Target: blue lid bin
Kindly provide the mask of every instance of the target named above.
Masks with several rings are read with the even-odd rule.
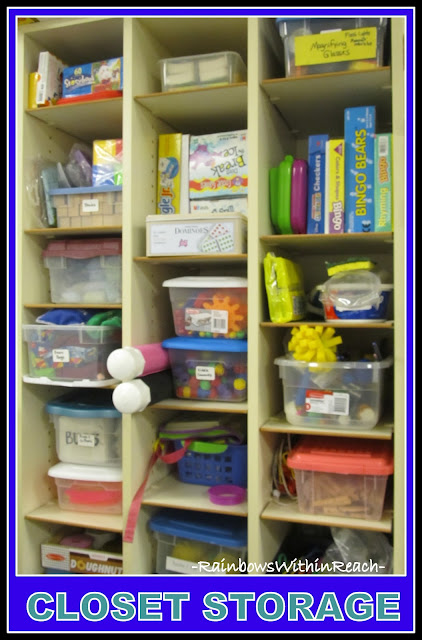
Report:
[[[55,426],[56,451],[60,461],[75,464],[99,465],[104,466],[121,466],[121,445],[122,441],[121,418],[121,413],[114,408],[111,394],[105,390],[91,389],[85,393],[81,390],[64,394],[46,404],[45,409]]]
[[[247,523],[245,519],[234,516],[170,509],[162,509],[150,519],[149,526],[157,541],[156,574],[189,574],[212,575],[239,574],[246,570],[247,535]]]
[[[220,338],[173,337],[163,341],[162,346],[169,350],[169,356],[171,367],[175,394],[177,398],[188,399],[233,402],[246,401],[247,393],[247,340],[235,340]]]

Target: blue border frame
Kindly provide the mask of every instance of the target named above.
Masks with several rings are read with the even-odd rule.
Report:
[[[7,228],[8,308],[7,321],[9,342],[7,399],[8,405],[8,597],[7,624],[9,632],[45,633],[54,632],[175,632],[190,631],[281,632],[410,632],[414,630],[415,611],[414,576],[414,346],[414,265],[414,165],[414,88],[415,84],[414,51],[415,7],[399,8],[277,8],[227,9],[213,8],[195,9],[151,8],[147,9],[113,8],[49,8],[8,8],[8,224]],[[16,109],[15,98],[17,17],[30,17],[35,15],[40,17],[139,16],[213,16],[266,17],[289,16],[378,15],[406,18],[407,108],[406,117],[407,209],[406,232],[407,359],[406,364],[407,386],[407,574],[403,576],[362,577],[324,576],[226,576],[220,580],[205,576],[114,576],[114,580],[90,576],[15,576],[15,478],[16,370],[15,366],[16,326],[15,276],[16,270],[16,193],[15,189]],[[313,602],[311,619],[299,615],[295,620],[292,602],[299,591],[308,603]],[[40,591],[50,594],[39,607],[45,619],[34,620],[30,617],[27,605]],[[355,596],[361,604],[354,609],[349,605]],[[244,598],[245,607],[235,605],[239,598]],[[176,592],[180,593],[181,607],[177,606]],[[215,600],[202,601],[215,592]],[[122,607],[125,593],[127,605]],[[113,607],[120,615],[112,614]]]

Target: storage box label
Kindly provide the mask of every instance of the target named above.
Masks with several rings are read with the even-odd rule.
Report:
[[[200,380],[204,380],[211,381],[215,380],[215,367],[197,366],[195,369],[195,375],[196,379]]]
[[[349,416],[349,394],[345,393],[328,391],[323,391],[307,389],[306,394],[305,408],[306,412],[315,413],[340,415]]]
[[[70,361],[70,357],[69,350],[67,349],[53,349],[52,352],[52,359],[54,363],[69,363]]]
[[[219,333],[226,334],[228,331],[228,311],[222,310],[207,310],[192,308],[185,308],[185,330],[190,331]]]
[[[329,31],[311,35],[297,36],[294,41],[295,45],[295,62],[296,66],[303,66],[346,61],[353,60],[374,59],[377,55],[377,27],[367,27],[348,30],[338,31]]]
[[[97,199],[86,199],[82,200],[82,212],[86,213],[97,212],[99,211],[99,200]]]

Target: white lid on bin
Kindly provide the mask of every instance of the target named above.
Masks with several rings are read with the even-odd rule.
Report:
[[[105,467],[89,465],[59,462],[48,470],[48,475],[55,478],[76,480],[104,482],[122,482],[122,471],[121,467]]]
[[[163,287],[194,288],[247,288],[247,278],[239,277],[211,276],[183,276],[176,278],[165,280],[162,284]]]

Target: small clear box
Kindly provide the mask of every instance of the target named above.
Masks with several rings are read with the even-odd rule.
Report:
[[[239,277],[209,276],[184,276],[164,281],[162,287],[169,287],[169,292],[176,335],[212,338],[226,338],[243,340],[247,335],[247,279]]]
[[[246,67],[241,57],[237,52],[225,51],[215,53],[160,59],[161,83],[163,92],[181,89],[215,86],[231,84],[246,81],[247,72]]]
[[[54,478],[57,489],[59,507],[64,510],[79,511],[94,513],[122,514],[122,472],[121,467],[106,467],[59,462],[48,470],[48,475]]]
[[[381,519],[383,511],[388,477],[393,473],[393,451],[391,441],[319,436],[304,436],[293,448],[287,457],[287,465],[294,470],[299,512],[329,516],[377,520]]]
[[[44,265],[49,271],[50,277],[51,301],[55,303],[120,303],[122,299],[121,287],[122,255],[122,247],[121,238],[84,238],[82,239],[67,239],[51,241],[43,252]]]
[[[56,452],[60,461],[69,463],[110,466],[121,465],[121,447],[122,443],[121,414],[113,405],[111,395],[108,395],[106,390],[91,389],[87,392],[82,389],[76,392],[67,393],[46,404],[46,411],[54,425],[55,429]]]
[[[112,326],[66,325],[50,325],[36,324],[23,326],[23,339],[27,343],[28,355],[29,376],[34,379],[45,379],[59,382],[90,381],[101,383],[111,378],[107,369],[107,359],[110,353],[121,346],[121,329]]]
[[[276,24],[284,46],[285,70],[286,77],[290,77],[341,71],[365,70],[383,66],[384,44],[388,18],[339,18],[321,18],[276,18]]]
[[[150,519],[149,525],[157,542],[157,549],[155,573],[160,574],[195,574],[208,575],[211,566],[218,575],[241,573],[245,561],[247,546],[247,534],[246,523],[234,516],[214,514],[206,514],[177,510],[177,514],[171,509],[162,509]]]
[[[296,426],[332,427],[356,430],[372,429],[378,422],[381,415],[385,372],[393,363],[393,359],[389,357],[379,361],[360,361],[310,362],[300,361],[287,357],[278,357],[274,362],[279,368],[279,377],[283,380],[284,408],[287,421]]]
[[[169,350],[169,355],[171,366],[175,395],[179,398],[214,401],[239,402],[246,400],[247,394],[247,340],[231,340],[221,339],[172,337],[163,341],[162,346]]]

